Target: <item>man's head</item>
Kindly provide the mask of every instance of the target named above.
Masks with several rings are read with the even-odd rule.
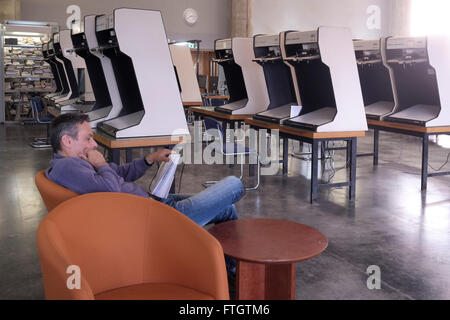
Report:
[[[53,119],[50,129],[50,134],[51,144],[54,152],[66,157],[79,157],[86,154],[87,150],[92,150],[97,148],[97,144],[93,138],[93,133],[88,122],[89,118],[87,114],[71,113],[65,113]]]

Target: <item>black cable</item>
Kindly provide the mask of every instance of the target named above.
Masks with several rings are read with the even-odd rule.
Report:
[[[323,174],[326,171],[332,170],[332,172],[330,176],[329,175],[328,180],[326,184],[330,184],[330,183],[337,173],[342,170],[347,169],[350,162],[350,159],[348,159],[343,167],[338,169],[334,168],[334,160],[333,158],[334,154],[334,150],[330,150],[329,146],[329,142],[327,142],[327,149],[328,155],[327,159],[329,159],[330,163],[330,169],[328,170],[324,170]],[[336,189],[342,189],[342,187],[333,187],[328,190],[331,191],[332,191]]]
[[[437,170],[435,169],[428,163],[428,165],[432,170],[437,171],[437,172],[442,170],[449,162],[450,156],[450,152],[449,152],[445,163],[438,169]]]

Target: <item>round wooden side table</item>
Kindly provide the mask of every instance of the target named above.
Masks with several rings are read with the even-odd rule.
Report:
[[[215,225],[208,231],[221,242],[225,255],[236,259],[236,299],[243,300],[280,300],[295,299],[295,263],[316,257],[327,248],[328,240],[321,232],[309,226],[285,220],[267,219],[240,219]]]

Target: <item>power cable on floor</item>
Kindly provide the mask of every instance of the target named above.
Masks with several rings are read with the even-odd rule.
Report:
[[[434,169],[428,162],[428,166],[433,170],[437,172],[441,171],[449,162],[450,156],[450,151],[447,156],[446,162],[438,169]]]

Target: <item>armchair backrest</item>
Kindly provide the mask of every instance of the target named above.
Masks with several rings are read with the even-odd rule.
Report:
[[[57,184],[50,180],[45,176],[45,170],[41,170],[36,174],[35,179],[35,183],[47,208],[48,212],[52,210],[61,203],[65,201],[74,197],[78,196],[78,194]]]

